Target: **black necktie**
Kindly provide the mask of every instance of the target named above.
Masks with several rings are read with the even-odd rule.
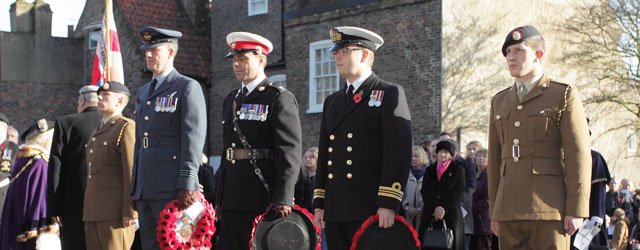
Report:
[[[347,100],[348,101],[352,99],[354,94],[353,92],[354,88],[354,87],[352,84],[350,85],[349,86],[346,94]]]
[[[242,90],[242,94],[243,96],[247,96],[248,92],[248,89],[245,87],[243,87]]]
[[[155,91],[157,83],[158,82],[157,79],[154,78],[151,83],[150,88],[150,93],[153,93]]]

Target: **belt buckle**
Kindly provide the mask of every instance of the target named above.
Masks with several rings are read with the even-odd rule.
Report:
[[[142,140],[143,148],[148,148],[148,137],[143,137],[143,142]]]
[[[518,162],[519,160],[520,154],[520,150],[519,145],[515,144],[513,145],[512,146],[512,156],[514,160],[514,162]]]
[[[228,161],[232,161],[233,159],[233,148],[227,148],[226,153],[226,160]]]

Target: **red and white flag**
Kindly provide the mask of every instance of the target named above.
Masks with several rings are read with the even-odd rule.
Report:
[[[117,30],[113,16],[112,5],[110,0],[105,0],[105,12],[103,18],[101,29],[101,34],[97,44],[93,67],[91,84],[100,87],[107,81],[117,81],[125,84],[123,72],[123,66]]]

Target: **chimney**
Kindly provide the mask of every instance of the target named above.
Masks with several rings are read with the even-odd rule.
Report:
[[[17,0],[10,6],[10,10],[11,32],[25,32],[34,33],[46,36],[51,36],[52,12],[49,5],[42,0],[37,0],[33,3],[30,3],[25,0]]]
[[[11,4],[10,11],[11,32],[33,32],[34,21],[33,12],[33,4],[28,2],[25,0],[16,0],[15,3]]]
[[[44,36],[47,37],[51,36],[52,24],[52,12],[49,4],[45,3],[44,0],[37,0],[34,2],[35,16],[35,23],[34,27],[35,29],[35,33],[40,36]]]

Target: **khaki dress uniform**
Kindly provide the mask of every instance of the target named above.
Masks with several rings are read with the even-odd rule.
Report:
[[[489,131],[489,148],[488,181],[490,207],[492,211],[492,219],[500,223],[500,249],[569,249],[569,238],[563,227],[564,216],[585,217],[589,216],[589,200],[591,171],[590,140],[582,103],[578,91],[571,86],[549,80],[545,75],[540,80],[521,101],[517,97],[515,85],[496,94],[491,103]]]
[[[85,233],[87,249],[130,249],[134,239],[135,229],[134,225],[123,227],[123,217],[137,218],[137,214],[131,206],[131,196],[129,195],[133,160],[133,150],[135,143],[135,122],[118,114],[105,124],[97,128],[87,144],[86,151],[87,173],[87,183],[84,202],[83,217],[85,224]]]

